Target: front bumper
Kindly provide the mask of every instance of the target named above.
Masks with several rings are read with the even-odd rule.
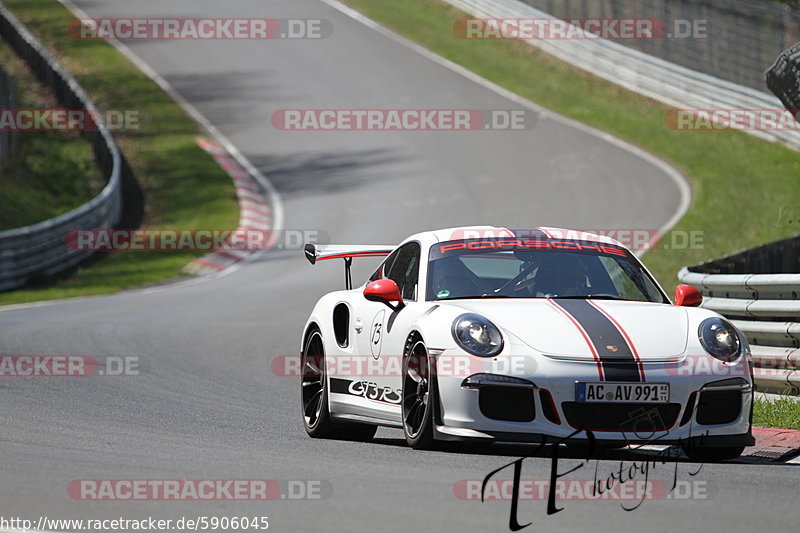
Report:
[[[603,445],[695,443],[704,446],[745,446],[755,444],[751,435],[752,383],[745,357],[730,367],[730,375],[700,375],[681,372],[682,360],[644,364],[647,383],[670,383],[670,398],[667,404],[603,403],[576,402],[575,383],[599,381],[594,361],[566,361],[534,356],[515,356],[524,362],[499,373],[504,379],[485,379],[494,372],[477,373],[470,378],[437,376],[436,438],[444,440],[483,439],[511,442],[585,442],[589,438],[585,430],[590,430],[597,442]],[[486,364],[496,363],[505,356],[500,356]],[[457,355],[454,351],[443,355]]]

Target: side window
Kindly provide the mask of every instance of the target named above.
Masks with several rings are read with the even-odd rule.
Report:
[[[385,277],[394,280],[397,284],[404,299],[415,300],[417,290],[420,260],[420,245],[414,241],[406,244],[394,252],[395,258],[390,257],[385,264]]]

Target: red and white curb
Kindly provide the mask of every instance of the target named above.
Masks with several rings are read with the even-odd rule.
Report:
[[[197,142],[202,148],[212,156],[222,169],[226,171],[234,183],[240,210],[240,214],[238,230],[254,230],[268,232],[274,229],[272,212],[260,185],[230,154],[221,144],[211,140],[200,138]],[[193,275],[201,275],[218,273],[236,264],[252,255],[256,251],[242,250],[220,249],[194,260],[184,268],[184,272]],[[266,250],[270,247],[271,242],[267,242]]]
[[[752,432],[756,440],[756,445],[745,449],[742,457],[751,457],[776,461],[782,461],[786,458],[791,458],[796,455],[800,454],[800,431],[776,428],[753,427]],[[798,461],[793,460],[788,462],[796,463]]]
[[[800,464],[800,431],[777,428],[766,428],[753,426],[752,433],[756,440],[756,444],[745,448],[740,457],[731,461],[735,463],[758,464],[780,463],[789,464]],[[662,452],[671,446],[665,445],[637,445],[630,448],[635,451],[652,452]]]

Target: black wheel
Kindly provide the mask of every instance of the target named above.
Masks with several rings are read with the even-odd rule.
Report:
[[[681,446],[684,452],[690,460],[698,462],[715,462],[736,459],[744,452],[744,446],[722,447],[707,447],[692,445],[690,444]]]
[[[334,438],[364,441],[372,439],[378,426],[363,424],[336,424],[332,421],[328,408],[328,388],[325,370],[325,355],[323,339],[319,330],[315,328],[309,332],[303,350],[301,361],[302,374],[301,383],[301,393],[304,427],[309,436],[316,438]]]
[[[430,360],[424,342],[415,336],[407,341],[403,362],[402,407],[403,428],[407,443],[414,449],[429,449],[433,447],[433,415],[434,395],[432,385]]]
[[[301,391],[304,426],[309,436],[317,438],[326,438],[333,435],[333,427],[327,407],[327,385],[325,377],[324,348],[321,333],[316,329],[309,332],[303,351],[301,362],[302,374]]]

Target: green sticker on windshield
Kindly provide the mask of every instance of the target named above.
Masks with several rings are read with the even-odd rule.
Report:
[[[438,292],[436,296],[438,297],[436,298],[445,298],[449,296],[450,295],[450,291],[446,289],[443,289]]]

